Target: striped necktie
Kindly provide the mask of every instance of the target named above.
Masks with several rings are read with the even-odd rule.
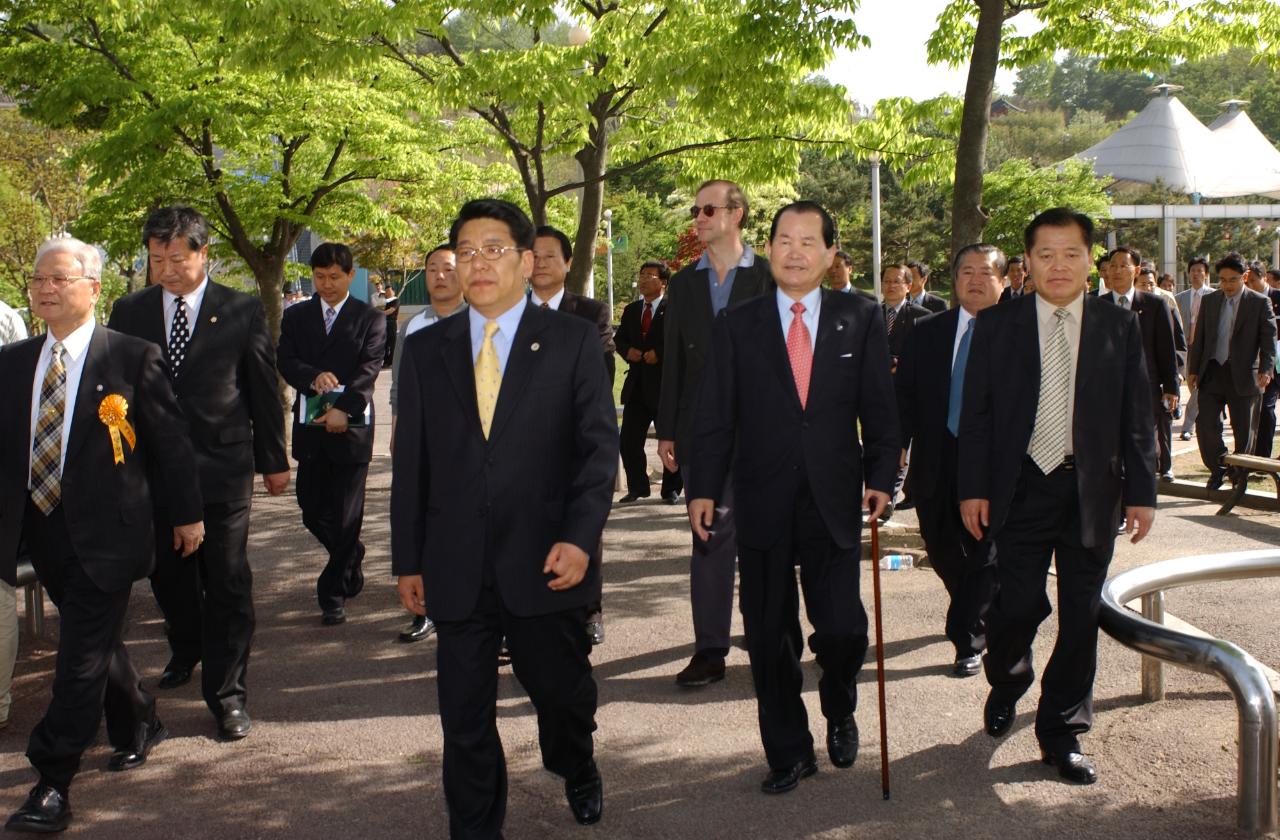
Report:
[[[1065,459],[1067,439],[1072,423],[1067,413],[1070,379],[1071,351],[1065,328],[1069,311],[1059,307],[1054,313],[1056,320],[1044,350],[1041,366],[1040,388],[1034,427],[1029,450],[1032,459],[1044,474],[1048,474],[1059,467]]]

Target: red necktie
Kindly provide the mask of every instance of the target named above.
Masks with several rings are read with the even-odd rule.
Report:
[[[802,407],[806,406],[812,365],[812,349],[809,330],[805,324],[802,316],[806,309],[802,303],[796,302],[791,307],[793,318],[787,337],[787,350],[797,391]]]
[[[652,320],[652,303],[645,301],[641,324],[642,338],[647,336],[651,326]]]

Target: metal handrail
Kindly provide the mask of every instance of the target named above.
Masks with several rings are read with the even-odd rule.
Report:
[[[1238,710],[1238,828],[1254,837],[1277,829],[1277,793],[1278,735],[1276,701],[1264,668],[1247,652],[1231,642],[1189,634],[1160,624],[1163,619],[1164,591],[1197,583],[1280,576],[1280,551],[1264,550],[1193,556],[1164,561],[1126,571],[1108,580],[1102,589],[1100,627],[1119,642],[1143,654],[1143,698],[1150,701],[1164,698],[1161,660],[1221,677],[1232,691]],[[1123,605],[1141,596],[1144,616],[1138,615]]]

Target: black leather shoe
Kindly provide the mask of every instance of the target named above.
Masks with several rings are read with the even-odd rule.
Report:
[[[1191,440],[1192,434],[1190,431],[1185,431],[1180,433],[1180,439],[1183,441],[1187,441]]]
[[[220,740],[229,741],[242,739],[248,735],[252,727],[251,719],[243,708],[234,708],[223,713],[218,720],[218,736]]]
[[[1072,751],[1057,753],[1042,748],[1042,759],[1045,764],[1056,766],[1060,777],[1074,784],[1086,785],[1095,783],[1097,779],[1097,772],[1091,761],[1081,753],[1077,751]]]
[[[649,498],[648,494],[643,495],[631,493],[628,493],[616,501],[619,504],[629,504],[638,501],[642,499]]]
[[[859,734],[855,719],[851,715],[843,720],[836,722],[828,721],[827,740],[828,754],[832,764],[839,768],[847,768],[853,765],[857,757],[859,745]]]
[[[410,643],[423,640],[434,633],[436,628],[433,622],[425,616],[419,616],[415,615],[410,625],[398,634],[398,641],[404,643]]]
[[[334,626],[342,624],[346,621],[345,609],[342,607],[332,609],[323,611],[321,621],[322,625],[327,626]]]
[[[767,794],[779,794],[791,791],[797,787],[800,780],[813,775],[818,771],[815,759],[810,758],[801,761],[787,768],[779,769],[771,769],[761,784],[761,791]]]
[[[887,524],[892,517],[896,509],[895,503],[890,502],[884,509],[879,518],[879,521],[881,525]]]
[[[670,492],[672,493],[663,493],[662,496],[663,501],[670,505],[677,505],[680,501],[680,493]]]
[[[997,700],[993,692],[988,697],[984,707],[984,721],[986,733],[993,737],[1000,737],[1009,731],[1015,718],[1015,704]]]
[[[1225,479],[1225,473],[1220,471],[1212,471],[1206,484],[1206,489],[1211,491],[1220,489]]]
[[[603,807],[603,784],[597,768],[593,762],[589,770],[578,775],[575,779],[565,781],[565,792],[568,803],[575,820],[582,825],[593,825],[601,819]]]
[[[115,750],[108,762],[107,769],[111,771],[125,771],[144,765],[151,750],[168,736],[167,730],[157,716],[151,723],[140,726],[138,736],[133,744],[126,748]]]
[[[191,680],[193,671],[194,665],[181,665],[171,660],[163,672],[157,684],[158,689],[173,689],[186,684]]]
[[[722,658],[716,659],[702,653],[695,653],[688,665],[676,676],[676,684],[682,687],[701,687],[724,679],[725,673],[725,666]]]
[[[67,796],[61,793],[51,786],[42,782],[33,787],[22,807],[10,816],[5,826],[6,830],[19,832],[40,833],[54,833],[63,831],[70,825],[72,814]]]
[[[1168,483],[1174,482],[1175,478],[1171,471],[1167,471],[1160,474],[1160,481]]]
[[[980,653],[965,657],[957,657],[954,662],[951,671],[953,676],[964,678],[974,676],[980,673],[982,668],[981,657]]]

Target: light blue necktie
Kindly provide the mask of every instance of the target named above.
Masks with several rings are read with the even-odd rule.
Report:
[[[951,434],[958,437],[958,433],[963,396],[963,391],[965,371],[975,319],[970,319],[966,328],[960,340],[951,374],[951,388],[949,396],[949,402],[947,426]]]

